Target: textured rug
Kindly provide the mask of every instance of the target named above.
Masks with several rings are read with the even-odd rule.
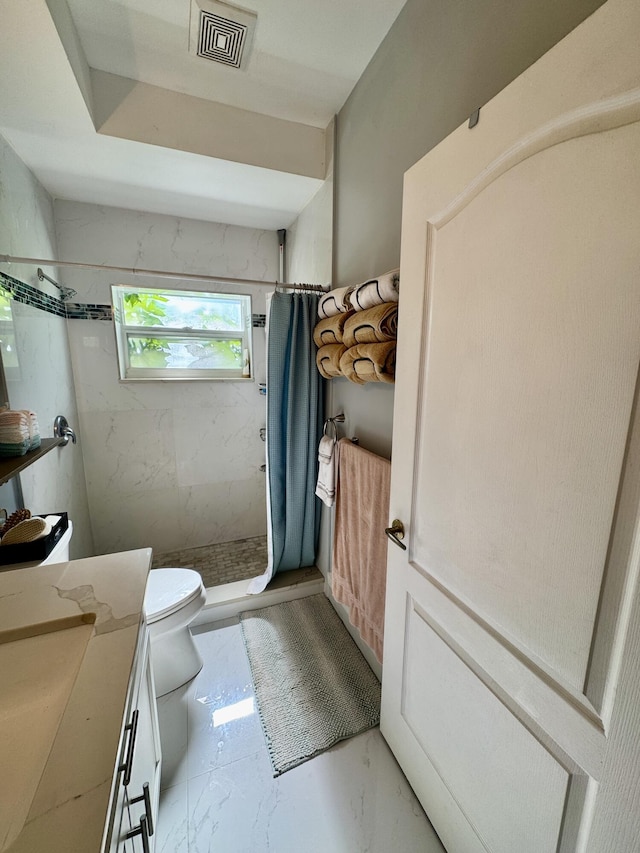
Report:
[[[322,593],[252,611],[243,612],[240,617],[243,636],[251,668],[260,716],[275,777],[321,753],[340,741],[351,737],[378,724],[380,711],[380,684],[328,600]]]

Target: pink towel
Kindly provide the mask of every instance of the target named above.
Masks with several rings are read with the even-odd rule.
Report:
[[[332,573],[332,592],[336,600],[348,606],[350,622],[358,629],[363,639],[373,650],[378,660],[382,663],[387,551],[387,540],[383,529],[388,526],[391,462],[354,444],[346,438],[339,441],[339,474],[337,491]]]

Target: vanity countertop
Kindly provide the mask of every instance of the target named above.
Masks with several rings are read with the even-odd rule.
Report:
[[[0,768],[0,850],[15,853],[101,853],[105,839],[105,825],[108,820],[124,715],[141,632],[145,587],[151,559],[150,548],[0,573],[0,653],[2,677],[0,684]]]

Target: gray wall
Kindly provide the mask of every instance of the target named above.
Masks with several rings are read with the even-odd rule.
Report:
[[[403,173],[465,120],[473,110],[489,100],[599,6],[601,0],[419,0],[409,0],[338,116],[335,176],[334,286],[354,284],[399,266]],[[388,457],[391,452],[393,386],[356,386],[344,379],[331,381],[330,406],[334,412],[344,409],[347,419],[345,435],[358,435],[364,447]]]

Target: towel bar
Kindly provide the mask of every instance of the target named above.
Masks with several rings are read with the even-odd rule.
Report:
[[[325,420],[323,428],[323,435],[327,435],[327,431],[329,426],[333,427],[333,435],[334,441],[337,441],[337,430],[336,423],[344,423],[345,419],[344,413],[340,413],[335,416],[328,418]]]

